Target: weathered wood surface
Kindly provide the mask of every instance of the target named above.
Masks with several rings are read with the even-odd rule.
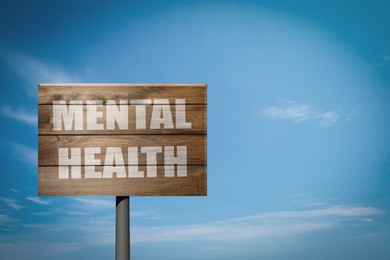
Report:
[[[53,130],[53,105],[38,105],[38,131],[39,135],[62,134],[76,135],[89,134],[91,135],[96,134],[100,135],[105,134],[109,135],[112,134],[187,134],[206,134],[207,130],[206,122],[207,122],[207,105],[186,105],[186,121],[191,123],[193,127],[186,129],[164,129],[161,125],[161,129],[150,129],[152,106],[150,105],[145,106],[146,114],[145,113],[146,129],[136,129],[136,107],[129,105],[128,108],[128,129],[118,129],[117,123],[115,126],[116,130],[87,130],[87,116],[84,116],[83,127],[84,130]],[[104,105],[98,110],[102,112],[102,117],[97,119],[97,123],[102,124],[106,127],[106,109]],[[174,125],[176,125],[176,105],[172,104],[170,108]],[[87,105],[83,105],[83,114],[87,115]],[[72,106],[78,106],[77,104]]]
[[[188,177],[172,177],[168,178],[163,176],[164,166],[158,166],[157,177],[151,178],[132,178],[92,179],[58,179],[58,167],[39,167],[39,178],[38,187],[39,195],[75,196],[82,195],[104,195],[127,196],[189,196],[194,195],[199,196],[203,196],[207,195],[207,166],[187,166],[188,173]],[[103,167],[96,167],[96,170],[101,171]],[[139,170],[143,170],[142,165]]]
[[[128,154],[128,147],[167,146],[187,146],[187,165],[207,165],[206,136],[202,135],[184,135],[180,136],[174,135],[168,135],[164,136],[158,135],[116,135],[80,136],[60,135],[58,136],[38,136],[38,151],[39,155],[38,162],[39,166],[52,166],[59,165],[58,147],[65,148],[76,148],[97,147],[101,147],[101,155],[96,155],[95,158],[100,159],[102,163],[104,162],[106,147],[121,147],[124,160],[126,165]],[[164,165],[164,157],[162,152],[157,155],[157,165]],[[146,157],[144,153],[139,154],[139,160],[138,164],[142,165],[146,164]],[[83,160],[81,165],[84,165]]]
[[[39,84],[38,91],[38,195],[57,195],[66,196],[89,195],[142,196],[207,196],[207,84],[71,84],[65,83],[63,84]],[[162,146],[163,152],[157,154],[157,177],[147,177],[146,172],[147,162],[145,153],[138,152],[138,167],[140,171],[145,171],[145,178],[84,178],[84,159],[81,160],[81,179],[59,179],[59,148],[80,148],[101,147],[101,153],[95,155],[95,160],[100,160],[100,164],[95,166],[96,171],[102,171],[107,147],[121,147],[125,167],[128,165],[128,147],[146,147],[149,146]],[[176,117],[175,99],[185,99],[186,122],[191,122],[191,128],[179,129],[150,129],[152,105],[146,105],[146,129],[135,129],[135,107],[128,105],[128,129],[118,129],[117,124],[115,130],[90,130],[86,129],[88,119],[85,114],[87,100],[114,100],[118,104],[120,100],[136,100],[139,99],[168,99],[174,125]],[[83,130],[53,130],[53,101],[83,100]],[[165,146],[187,146],[187,177],[164,177],[164,150]],[[99,107],[103,114],[102,118],[97,118],[97,122],[106,125],[105,106]]]
[[[179,98],[186,99],[186,104],[207,104],[207,99],[206,84],[69,84],[63,83],[65,84],[39,84],[38,103],[39,105],[46,104],[52,104],[52,100],[115,100],[117,101],[125,99],[170,99],[170,103],[174,104],[174,99]]]

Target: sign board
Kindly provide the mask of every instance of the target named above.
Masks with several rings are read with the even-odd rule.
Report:
[[[38,84],[38,195],[63,195],[67,196],[90,195],[141,196],[173,196],[190,195],[203,196],[207,195],[207,84]]]

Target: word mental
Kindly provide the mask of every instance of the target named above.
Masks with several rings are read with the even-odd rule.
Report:
[[[130,117],[135,120],[133,126],[137,129],[161,129],[161,125],[165,129],[188,129],[192,126],[191,122],[186,122],[186,110],[185,99],[175,99],[174,109],[175,111],[175,124],[174,122],[169,99],[139,99],[135,100],[120,100],[118,105],[115,100],[89,100],[85,102],[81,100],[70,100],[68,103],[64,100],[53,101],[53,131],[70,130],[115,130],[116,125],[120,131],[129,129],[129,107],[133,108],[135,115]],[[147,106],[151,106],[151,113],[150,120],[147,120]],[[105,122],[103,122],[102,118],[105,118]],[[151,121],[148,126],[147,121]]]

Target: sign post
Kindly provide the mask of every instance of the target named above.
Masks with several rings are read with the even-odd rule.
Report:
[[[74,84],[68,83],[38,85],[38,194],[45,196],[71,196],[96,195],[116,196],[116,259],[129,259],[129,196],[207,196],[207,84]]]
[[[130,232],[129,225],[129,196],[117,196],[116,199],[116,242],[115,240],[116,249],[115,254],[116,260],[130,260],[130,247],[129,230]]]

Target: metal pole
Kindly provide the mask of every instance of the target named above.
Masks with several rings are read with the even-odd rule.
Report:
[[[130,247],[129,230],[130,232],[129,225],[129,196],[116,196],[116,242],[115,240],[116,248],[116,260],[130,260]]]

